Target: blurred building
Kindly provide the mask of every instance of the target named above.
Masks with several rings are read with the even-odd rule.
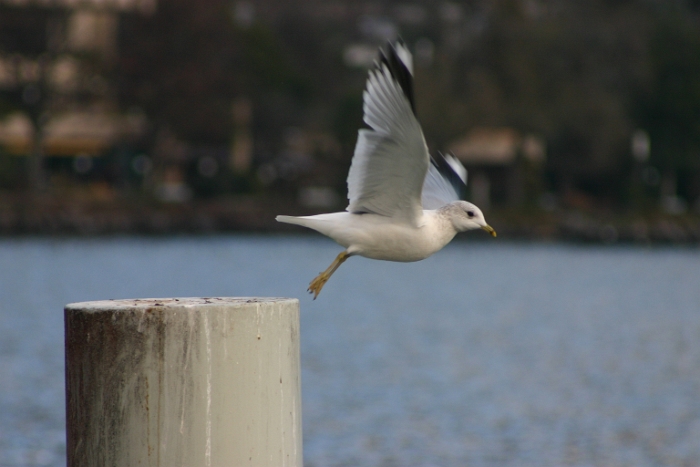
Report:
[[[20,0],[0,0],[0,148],[6,153],[17,155],[32,155],[41,170],[45,169],[42,157],[89,157],[102,155],[116,144],[136,139],[144,132],[146,125],[145,117],[137,111],[122,112],[116,102],[115,83],[109,78],[118,53],[118,27],[121,16],[131,14],[151,14],[156,8],[155,0],[58,0],[42,1]]]
[[[45,156],[99,156],[119,142],[139,137],[143,133],[146,123],[142,115],[126,115],[96,108],[69,110],[51,116],[43,126],[42,151]],[[0,143],[7,152],[14,155],[26,155],[32,151],[35,129],[29,117],[21,112],[13,112],[0,122]]]
[[[469,175],[469,187],[472,199],[477,205],[487,207],[494,203],[516,206],[530,201],[540,194],[538,183],[541,179],[541,173],[545,160],[546,153],[545,142],[535,135],[523,134],[512,128],[497,128],[477,127],[458,139],[449,144],[448,148],[467,168]]]

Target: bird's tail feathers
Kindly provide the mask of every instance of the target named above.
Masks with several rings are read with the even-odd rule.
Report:
[[[332,216],[338,213],[333,213],[329,214],[324,214],[312,216],[298,216],[300,217],[292,216],[280,215],[275,218],[279,222],[297,225],[315,230],[327,235],[328,235],[328,230],[329,224],[325,221],[327,216]]]
[[[299,217],[283,215],[279,215],[274,219],[278,222],[279,222],[298,225],[303,225],[303,220]]]

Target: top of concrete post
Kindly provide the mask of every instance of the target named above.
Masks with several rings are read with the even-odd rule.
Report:
[[[159,307],[166,307],[170,308],[175,307],[190,308],[195,307],[200,308],[204,307],[233,306],[244,306],[255,303],[266,304],[290,302],[294,303],[299,301],[294,298],[270,297],[184,297],[182,298],[155,298],[133,299],[116,299],[93,301],[71,303],[65,306],[65,310],[74,310],[89,311],[151,309]]]

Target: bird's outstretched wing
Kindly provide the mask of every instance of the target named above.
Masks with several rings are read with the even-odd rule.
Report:
[[[437,209],[449,203],[464,198],[467,180],[467,172],[459,160],[451,154],[443,155],[439,152],[436,157],[431,157],[431,163],[427,173],[423,187],[422,196],[422,203],[423,209]]]
[[[371,213],[403,219],[407,222],[415,224],[422,214],[421,192],[430,160],[422,130],[416,117],[413,93],[412,59],[410,53],[403,42],[388,46],[388,51],[380,51],[380,58],[370,72],[363,98],[364,121],[371,129],[360,129],[347,181],[349,203],[347,210],[354,213]]]

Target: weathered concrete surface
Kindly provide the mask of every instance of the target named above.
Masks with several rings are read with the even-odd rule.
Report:
[[[68,467],[89,466],[188,466],[302,466],[301,399],[299,351],[299,305],[296,299],[269,298],[174,298],[161,299],[115,300],[69,304],[65,307],[66,348],[67,448]]]

